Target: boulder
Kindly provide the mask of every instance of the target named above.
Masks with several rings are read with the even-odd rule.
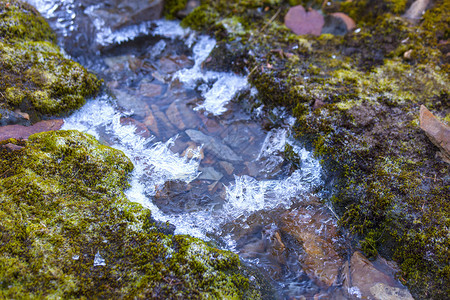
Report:
[[[65,122],[59,118],[55,120],[49,120],[41,121],[31,126],[15,125],[9,125],[0,127],[0,141],[6,140],[11,138],[19,140],[27,139],[30,135],[41,132],[52,131],[59,130]]]

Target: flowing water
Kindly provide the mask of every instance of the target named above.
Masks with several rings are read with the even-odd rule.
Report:
[[[272,286],[273,294],[265,297],[282,299],[325,298],[358,298],[359,289],[346,282],[343,269],[350,253],[349,242],[340,233],[333,213],[319,201],[320,190],[323,186],[320,162],[292,137],[291,129],[294,119],[281,109],[266,111],[261,107],[255,109],[245,108],[248,100],[257,101],[257,92],[250,87],[245,76],[229,73],[204,70],[202,64],[216,44],[214,39],[180,27],[177,22],[163,20],[142,22],[117,28],[108,23],[104,5],[88,1],[29,0],[48,20],[59,36],[60,44],[71,57],[80,62],[104,79],[106,88],[103,92],[65,120],[64,129],[75,129],[92,134],[104,143],[121,150],[130,158],[135,166],[127,196],[131,200],[151,209],[154,218],[175,225],[175,233],[192,235],[208,241],[219,247],[236,252],[246,264],[257,269]],[[293,151],[297,163],[289,162],[285,157],[286,147]]]

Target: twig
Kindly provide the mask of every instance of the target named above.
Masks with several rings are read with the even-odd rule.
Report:
[[[277,12],[275,14],[263,27],[261,31],[264,32],[267,27],[267,26],[271,24],[279,14],[281,12],[281,8],[279,8]]]

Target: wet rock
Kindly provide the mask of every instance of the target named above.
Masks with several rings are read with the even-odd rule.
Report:
[[[166,115],[170,122],[178,128],[178,129],[183,130],[187,127],[186,126],[184,122],[180,112],[178,108],[178,102],[176,101],[174,101],[168,108],[166,111]]]
[[[150,110],[148,105],[143,101],[134,95],[130,94],[125,91],[117,89],[112,90],[112,91],[117,100],[117,102],[120,106],[126,110],[131,111],[137,116],[142,118],[146,116]]]
[[[235,153],[232,149],[225,145],[221,143],[221,141],[213,137],[206,135],[198,130],[189,129],[185,131],[188,136],[195,142],[199,144],[203,144],[205,149],[209,150],[213,154],[219,158],[223,160],[232,161],[242,161],[242,158]]]
[[[159,61],[159,66],[161,71],[167,74],[171,74],[183,68],[188,68],[193,66],[193,61],[189,60],[187,56],[185,55],[181,55],[179,56],[172,56],[162,57]]]
[[[11,138],[20,140],[27,139],[30,135],[41,132],[52,131],[58,130],[63,126],[64,121],[60,119],[55,120],[49,120],[41,121],[31,126],[13,125],[9,125],[0,127],[0,141],[9,139]]]
[[[165,134],[171,136],[169,135],[173,135],[177,133],[177,131],[173,125],[170,122],[164,113],[160,111],[158,106],[153,104],[152,106],[151,104],[151,109],[153,113],[153,114],[157,119],[159,121],[158,124],[158,128],[162,129],[161,128],[162,125],[167,131]]]
[[[11,125],[30,125],[30,121],[21,114],[5,109],[0,109],[0,126]]]
[[[198,147],[195,143],[190,141],[190,142],[186,143],[189,145],[183,152],[181,156],[186,157],[189,159],[193,158],[194,156],[194,152],[197,151]],[[204,152],[202,147],[200,150],[200,160],[203,160],[205,156],[204,157]]]
[[[207,180],[218,181],[223,177],[223,174],[219,172],[212,167],[205,167],[200,169],[200,171],[203,173],[201,174],[200,174],[198,178],[203,180]]]
[[[423,105],[421,105],[420,110],[420,126],[422,130],[424,130],[426,134],[433,144],[437,146],[441,151],[441,155],[444,161],[450,164],[450,127],[442,123]]]
[[[333,218],[322,210],[317,207],[318,204],[313,205],[308,208],[302,207],[282,215],[282,231],[292,236],[303,245],[304,254],[300,255],[299,259],[305,272],[311,276],[316,277],[319,281],[328,286],[332,285],[337,281],[343,261],[339,253],[342,250],[336,240],[339,238],[338,233],[338,228]]]
[[[418,22],[421,18],[423,14],[426,10],[430,3],[430,0],[415,0],[408,9],[403,16],[405,18],[413,22]]]
[[[350,17],[343,13],[333,13],[326,16],[325,15],[324,22],[325,22],[322,31],[322,33],[327,33],[335,35],[344,35],[349,32],[355,29],[356,25],[354,21]]]
[[[324,23],[324,18],[318,11],[310,9],[307,13],[301,4],[297,6],[291,7],[285,17],[285,25],[290,29],[297,35],[304,35],[309,34],[318,36],[321,34]]]
[[[407,289],[402,288],[398,288],[392,287],[382,283],[379,283],[369,289],[374,298],[378,300],[412,300],[414,299]]]
[[[159,136],[159,128],[158,123],[152,111],[150,109],[147,111],[147,115],[145,117],[143,122],[149,129],[154,135]]]
[[[343,275],[344,279],[343,284],[349,291],[353,291],[354,294],[358,294],[359,298],[376,299],[382,300],[387,299],[413,299],[411,295],[407,289],[401,287],[399,283],[395,281],[393,276],[385,272],[380,271],[380,269],[391,269],[384,260],[377,260],[376,263],[380,265],[379,269],[360,252],[356,251],[352,256],[350,262],[345,262],[343,270]],[[394,298],[396,294],[401,298]]]
[[[118,0],[110,0],[101,2],[91,14],[101,18],[104,23],[104,25],[113,29],[118,29],[125,26],[136,24],[146,21],[158,19],[162,16],[162,13],[164,2],[163,0],[138,0],[134,1]]]
[[[229,175],[233,174],[234,168],[234,166],[230,163],[226,161],[220,161],[219,163],[221,167],[225,170],[225,172]]]
[[[140,85],[139,90],[140,95],[147,97],[156,97],[161,95],[164,87],[159,84],[152,83],[143,81]]]
[[[152,135],[145,125],[145,124],[142,123],[132,118],[122,118],[121,117],[120,122],[122,125],[134,125],[136,128],[135,133],[140,136],[144,138],[148,138],[152,136]]]

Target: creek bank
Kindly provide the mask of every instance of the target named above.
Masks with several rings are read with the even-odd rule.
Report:
[[[92,136],[75,131],[57,131],[31,135],[27,141],[8,140],[1,143],[16,145],[16,149],[0,147],[0,214],[2,221],[0,228],[2,242],[0,248],[1,296],[7,298],[51,297],[76,298],[85,296],[111,298],[131,297],[142,298],[176,298],[180,297],[234,299],[245,297],[253,299],[260,297],[255,285],[256,281],[250,281],[236,254],[211,247],[199,239],[181,235],[173,235],[172,227],[154,221],[149,210],[127,200],[123,191],[129,186],[128,178],[133,166],[128,158],[120,151],[100,144]]]
[[[263,104],[267,108],[283,106],[291,110],[296,119],[296,127],[298,138],[308,143],[323,160],[327,175],[330,192],[329,200],[339,215],[341,224],[360,239],[355,245],[370,257],[376,257],[379,253],[398,262],[401,270],[399,276],[417,298],[441,299],[450,293],[448,221],[450,214],[449,165],[436,155],[437,149],[419,127],[419,107],[424,104],[443,122],[449,122],[449,59],[448,50],[450,9],[448,1],[435,1],[415,25],[400,16],[408,9],[406,1],[358,1],[334,2],[329,6],[321,7],[323,1],[256,1],[217,1],[211,4],[205,1],[183,20],[182,24],[214,35],[219,42],[211,54],[211,60],[224,61],[224,53],[241,53],[237,72],[248,72],[250,82],[260,93],[251,104],[255,110]],[[283,19],[291,5],[309,5],[328,14],[344,12],[356,22],[357,30],[346,35],[297,36],[284,26]],[[230,61],[227,68],[234,71],[237,66]]]
[[[54,116],[60,116],[81,107],[85,102],[85,98],[93,95],[99,91],[101,81],[79,64],[65,57],[56,44],[56,37],[50,27],[35,8],[28,4],[20,1],[12,1],[0,0],[0,110],[4,112],[0,116],[1,125],[14,124],[30,125],[42,119]],[[3,120],[3,114],[7,117]]]

